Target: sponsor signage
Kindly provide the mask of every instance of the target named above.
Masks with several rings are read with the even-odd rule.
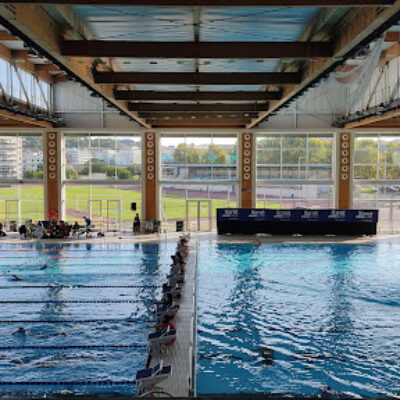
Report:
[[[217,221],[250,221],[273,222],[279,222],[283,221],[290,222],[370,222],[378,223],[378,210],[342,210],[334,209],[312,210],[300,210],[296,209],[286,210],[258,209],[244,209],[227,208],[223,209],[217,209]]]

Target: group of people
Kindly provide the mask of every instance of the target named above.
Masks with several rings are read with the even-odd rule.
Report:
[[[175,254],[171,256],[172,262],[169,273],[167,276],[167,282],[162,285],[162,297],[160,301],[157,305],[157,323],[155,326],[156,332],[165,331],[177,331],[173,320],[179,309],[179,301],[184,282],[186,262],[189,252],[188,242],[189,238],[188,236],[180,236]],[[168,345],[174,344],[176,340],[176,335],[173,335]],[[150,353],[146,366],[149,367],[151,357]]]
[[[21,239],[26,239],[35,238],[40,239],[65,238],[71,236],[75,237],[86,234],[86,237],[91,237],[93,227],[90,218],[83,217],[85,224],[80,226],[77,220],[73,226],[64,221],[57,222],[56,220],[46,221],[40,221],[34,224],[31,219],[28,220],[18,228],[18,231]]]

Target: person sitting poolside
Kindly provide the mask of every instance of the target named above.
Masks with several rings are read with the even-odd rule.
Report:
[[[91,231],[92,233],[91,226],[92,228],[91,223],[91,219],[88,217],[84,216],[83,218],[85,221],[86,235],[87,239],[89,237],[91,237],[91,233],[90,235]]]
[[[134,219],[133,226],[133,232],[134,234],[140,232],[140,228],[141,224],[139,215],[137,212],[136,215]]]
[[[25,238],[26,240],[27,236],[27,229],[26,225],[21,225],[19,228],[19,232],[21,240],[23,238]]]
[[[3,236],[7,236],[5,232],[4,231],[4,226],[2,222],[0,222],[0,237]]]
[[[75,221],[75,223],[72,227],[72,232],[73,236],[76,236],[78,233],[80,229],[80,225],[79,225],[78,221]]]
[[[172,317],[168,316],[165,316],[161,324],[157,327],[156,331],[161,331],[166,328],[169,327],[170,330],[176,330],[175,324],[172,321]],[[174,337],[169,344],[174,344],[176,340],[176,337]]]
[[[45,229],[42,224],[43,223],[39,222],[33,232],[33,237],[38,238],[36,239],[41,239],[46,237],[46,233]]]

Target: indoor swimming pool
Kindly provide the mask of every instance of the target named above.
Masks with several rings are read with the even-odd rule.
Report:
[[[259,393],[329,397],[400,397],[400,328],[400,243],[384,243],[365,245],[267,245],[221,244],[212,241],[199,244],[198,277],[198,341],[197,394]]]
[[[135,394],[135,372],[144,367],[147,359],[147,335],[154,330],[149,327],[154,323],[153,304],[160,298],[161,288],[169,263],[169,245],[143,244],[104,244],[28,245],[1,245],[0,258],[0,334],[2,339],[0,347],[0,397],[34,397],[52,394],[90,394],[108,392],[123,394]]]

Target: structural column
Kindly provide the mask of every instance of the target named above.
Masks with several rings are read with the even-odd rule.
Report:
[[[336,192],[337,199],[336,206],[340,209],[348,209],[352,208],[352,145],[351,134],[348,132],[343,132],[338,135],[337,141],[336,162],[337,167],[336,172]]]
[[[254,137],[253,133],[242,133],[240,139],[240,169],[239,173],[240,181],[240,202],[239,207],[244,208],[251,208],[255,207],[255,182],[254,149]]]
[[[157,218],[157,182],[158,178],[157,153],[157,140],[155,132],[147,132],[144,136],[144,141],[143,145],[144,149],[144,163],[145,171],[143,171],[144,185],[144,198],[145,204],[144,206],[145,220],[149,221]]]
[[[44,167],[45,203],[45,220],[61,220],[61,146],[60,133],[56,131],[49,131],[45,133],[44,142],[45,156],[43,169]]]

